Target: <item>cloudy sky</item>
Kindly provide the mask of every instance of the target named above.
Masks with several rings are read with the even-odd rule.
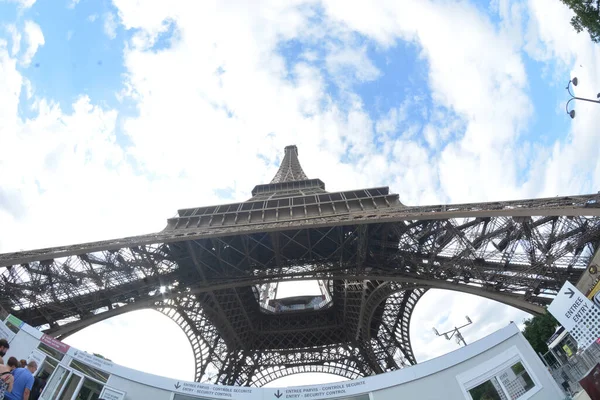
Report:
[[[0,0],[0,253],[159,231],[177,209],[247,199],[254,184],[268,182],[276,172],[285,145],[296,144],[307,176],[322,179],[330,191],[387,185],[408,205],[484,201],[598,192],[600,185],[599,109],[590,104],[576,104],[578,116],[573,121],[565,114],[566,84],[571,76],[579,77],[578,95],[594,97],[600,89],[600,50],[585,33],[577,35],[569,24],[571,13],[557,0],[402,0],[359,2],[336,0],[245,1]],[[84,350],[98,352],[126,366],[183,379],[193,379],[192,351],[179,327],[153,311],[139,311],[98,324],[71,337],[68,342]],[[464,332],[470,342],[527,315],[491,301],[433,290],[418,304],[410,333],[418,362],[455,349],[457,344],[434,337],[430,327],[449,328],[462,322],[466,313],[476,322]],[[317,377],[295,376],[275,384],[316,382]]]

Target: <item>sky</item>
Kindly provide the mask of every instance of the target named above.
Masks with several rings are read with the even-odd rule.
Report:
[[[306,175],[323,180],[330,191],[388,185],[406,205],[475,202],[593,193],[600,190],[599,111],[594,104],[576,103],[577,117],[572,120],[565,113],[567,81],[577,75],[576,95],[595,98],[600,88],[600,50],[585,33],[577,34],[569,24],[571,13],[559,0],[387,0],[364,2],[333,0],[180,1],[158,2],[115,0],[0,0],[0,253],[161,231],[176,209],[247,200],[254,185],[269,182],[277,170],[285,145],[296,144]],[[181,379],[193,380],[193,356],[183,332],[171,321],[152,310],[141,310],[98,323],[68,338],[67,343],[87,351],[99,353],[126,366]],[[458,344],[434,336],[431,327],[443,330],[462,323],[466,314],[475,322],[463,332],[470,343],[514,321],[520,325],[527,314],[492,301],[433,289],[418,304],[412,320],[411,339],[418,362],[455,350]],[[276,381],[273,385],[303,384],[339,379],[331,376],[299,375]],[[172,362],[158,362],[167,355]]]

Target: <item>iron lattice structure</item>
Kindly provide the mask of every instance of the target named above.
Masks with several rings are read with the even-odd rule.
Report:
[[[271,183],[255,187],[248,202],[180,210],[162,232],[113,240],[0,255],[0,306],[23,320],[61,339],[95,322],[136,309],[155,308],[179,324],[189,339],[196,357],[196,380],[223,384],[260,386],[274,379],[296,372],[327,372],[351,378],[381,373],[416,363],[410,342],[409,329],[412,312],[420,297],[430,288],[448,289],[490,298],[535,314],[541,313],[566,280],[577,282],[600,244],[600,194],[505,202],[408,207],[385,187],[328,193],[322,180],[307,178],[300,165],[296,146],[287,146],[279,171]],[[329,297],[318,305],[298,307],[288,300],[286,311],[272,307],[266,289],[276,282],[320,279]]]

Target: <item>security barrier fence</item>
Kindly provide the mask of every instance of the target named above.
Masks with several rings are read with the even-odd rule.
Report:
[[[550,364],[549,362],[548,352],[544,358],[550,366],[549,370],[553,377],[566,394],[570,396],[582,390],[582,388],[579,382],[596,364],[600,363],[600,344],[595,342],[584,351],[578,354],[574,354],[565,361],[558,362],[555,358]]]

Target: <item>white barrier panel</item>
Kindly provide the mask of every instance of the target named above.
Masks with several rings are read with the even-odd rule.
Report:
[[[75,359],[100,370],[126,378],[140,383],[170,391],[187,395],[202,396],[214,399],[232,399],[249,400],[262,399],[262,394],[261,389],[255,388],[205,384],[196,382],[190,382],[152,375],[135,370],[116,364],[111,361],[97,357],[93,355],[74,348],[70,347],[66,353]]]
[[[374,390],[370,389],[366,379],[356,380],[326,384],[318,386],[307,386],[267,389],[262,389],[266,392],[267,398],[280,399],[323,399],[360,394]],[[268,397],[270,391],[272,397]]]
[[[257,388],[216,385],[178,380],[154,375],[128,368],[69,346],[24,324],[16,335],[9,351],[16,355],[26,353],[33,359],[53,374],[57,371],[64,376],[78,375],[81,381],[88,378],[97,388],[97,393],[107,400],[207,400],[228,399],[251,400],[312,399],[361,400],[389,400],[401,398],[446,398],[471,400],[472,396],[479,391],[481,385],[492,385],[490,390],[497,390],[501,398],[548,400],[563,399],[562,393],[538,357],[514,324],[508,326],[486,337],[438,358],[396,371],[360,379],[329,384],[279,388]],[[12,332],[4,323],[0,323],[0,332]],[[56,370],[44,360],[54,359],[51,364],[57,365]],[[16,324],[20,320],[12,319]]]

